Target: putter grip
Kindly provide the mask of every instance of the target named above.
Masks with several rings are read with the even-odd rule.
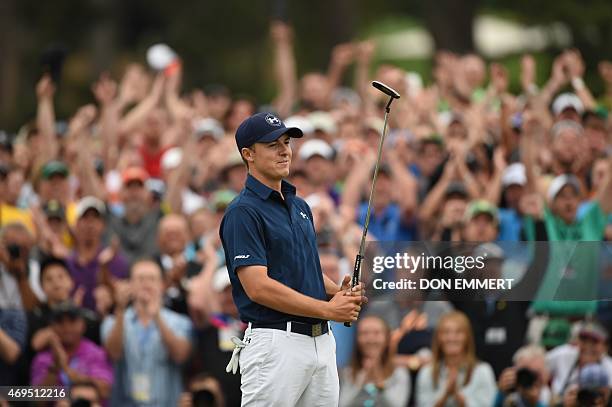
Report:
[[[353,274],[351,283],[351,287],[355,287],[358,284],[359,280],[362,257],[359,253],[358,255],[357,253],[355,261]],[[350,322],[345,322],[344,325],[346,327],[351,327],[352,323]]]

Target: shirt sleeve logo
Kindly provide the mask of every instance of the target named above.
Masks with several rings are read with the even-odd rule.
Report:
[[[247,259],[251,256],[249,255],[236,255],[234,258],[234,260],[241,259]]]
[[[304,219],[308,220],[309,219],[307,215],[308,214],[306,214],[302,211],[300,211],[300,214],[303,218]]]

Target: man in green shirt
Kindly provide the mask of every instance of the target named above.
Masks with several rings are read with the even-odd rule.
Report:
[[[540,218],[544,221],[547,238],[551,251],[550,262],[532,308],[538,313],[571,317],[580,317],[597,312],[597,293],[599,278],[599,254],[601,244],[584,242],[603,242],[608,213],[612,212],[612,157],[608,157],[608,172],[605,179],[596,193],[592,204],[580,219],[575,216],[582,197],[580,180],[574,174],[563,174],[556,177],[550,182],[546,195],[547,201],[542,210],[535,210],[526,217],[524,227],[527,240],[534,241],[534,218]],[[522,154],[527,171],[528,187],[532,193],[535,192],[535,169],[533,133],[539,129],[527,125]]]

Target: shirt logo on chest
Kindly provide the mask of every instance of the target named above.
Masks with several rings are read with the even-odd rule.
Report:
[[[309,219],[307,215],[308,214],[306,214],[302,211],[300,211],[300,215],[304,218],[302,219],[307,219],[307,220]]]

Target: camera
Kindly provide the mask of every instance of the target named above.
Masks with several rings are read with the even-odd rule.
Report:
[[[7,249],[9,256],[11,260],[16,260],[20,258],[21,256],[21,247],[17,244],[11,243],[7,245]]]
[[[578,390],[576,401],[576,407],[591,407],[597,404],[598,400],[604,397],[604,396],[598,389],[594,388],[583,388]]]
[[[202,389],[192,393],[193,407],[213,407],[217,405],[216,397],[210,390],[206,389]]]
[[[538,379],[538,374],[532,370],[527,368],[522,368],[517,371],[516,376],[516,383],[518,389],[528,389],[534,386]]]

